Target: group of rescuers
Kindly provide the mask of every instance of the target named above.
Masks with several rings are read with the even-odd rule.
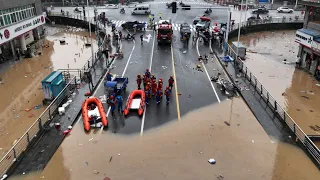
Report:
[[[155,97],[156,99],[157,104],[159,105],[163,96],[163,82],[162,78],[159,78],[158,83],[155,75],[150,73],[149,69],[146,69],[145,74],[141,76],[141,74],[138,74],[136,80],[138,89],[141,90],[141,84],[143,84],[146,100],[146,104],[148,105],[152,97]],[[110,96],[107,103],[108,103],[111,108],[111,112],[113,115],[116,108],[116,105],[118,105],[118,110],[119,112],[123,112],[123,96],[122,98],[121,93],[120,91],[116,94],[110,95]],[[171,75],[168,81],[168,86],[166,86],[166,88],[164,92],[166,97],[166,104],[168,105],[169,103],[174,82],[174,79]],[[107,81],[112,81],[112,76],[113,75],[108,72],[106,77]]]

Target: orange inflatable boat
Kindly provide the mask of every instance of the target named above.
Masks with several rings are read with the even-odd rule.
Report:
[[[91,127],[91,125],[95,125],[100,122],[101,122],[103,126],[107,126],[108,122],[104,108],[102,103],[98,98],[94,97],[89,97],[83,102],[82,107],[82,116],[83,120],[84,128],[86,131],[89,131]]]
[[[130,110],[134,110],[134,109],[138,110],[138,114],[141,116],[143,114],[145,107],[145,92],[142,90],[134,90],[129,96],[124,109],[124,114],[125,116],[128,115]]]

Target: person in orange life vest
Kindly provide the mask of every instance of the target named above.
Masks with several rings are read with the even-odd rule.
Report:
[[[159,88],[156,90],[156,101],[159,106],[161,99],[161,94]]]
[[[151,91],[150,83],[147,83],[146,87],[145,88],[146,102],[147,106],[149,104],[150,96],[151,96],[151,92],[150,89]]]
[[[144,90],[146,86],[146,84],[147,84],[145,75],[143,75],[143,79],[142,77],[143,82]]]
[[[148,78],[150,78],[151,74],[149,71],[149,69],[146,69],[145,76]]]
[[[152,80],[156,80],[155,74],[152,74],[151,78]]]
[[[155,96],[156,95],[157,87],[157,83],[155,79],[153,79],[152,82],[152,95]]]
[[[112,74],[111,76],[110,72],[108,72],[106,77],[107,81],[111,81],[112,79]]]
[[[149,87],[151,90],[151,79],[147,77],[145,78],[146,80],[146,87],[149,83]]]
[[[170,89],[171,91],[173,87],[174,80],[172,76],[171,75],[168,81]]]
[[[108,101],[108,103],[111,107],[111,113],[114,114],[116,102],[116,100],[113,95],[111,95]]]
[[[138,88],[140,91],[141,87],[142,79],[140,74],[137,75],[137,81],[136,79]]]
[[[167,86],[165,91],[166,99],[166,103],[168,106],[170,98],[171,94],[171,91],[169,87]]]

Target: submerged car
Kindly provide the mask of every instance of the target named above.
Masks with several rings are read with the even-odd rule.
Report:
[[[191,28],[189,24],[185,23],[184,23],[180,25],[180,33],[181,35],[186,34],[187,34],[188,39],[189,38],[191,34]]]

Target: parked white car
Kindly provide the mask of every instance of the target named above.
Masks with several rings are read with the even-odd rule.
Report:
[[[280,7],[277,9],[278,13],[293,13],[294,11],[294,10],[287,7]]]

